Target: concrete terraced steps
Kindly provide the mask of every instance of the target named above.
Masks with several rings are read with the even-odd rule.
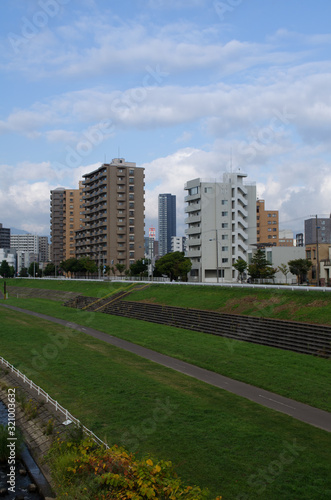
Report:
[[[190,330],[217,335],[231,339],[249,342],[327,358],[331,357],[331,327],[324,325],[319,325],[249,316],[219,313],[211,311],[181,308],[177,307],[121,300],[113,295],[111,304],[109,298],[98,303],[99,312],[147,321]],[[66,303],[67,306],[82,309],[93,310],[93,306],[89,307],[96,299],[80,296]]]

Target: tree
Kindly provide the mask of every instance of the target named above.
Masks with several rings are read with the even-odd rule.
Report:
[[[72,274],[78,271],[79,271],[80,267],[79,263],[77,259],[73,257],[70,258],[65,260],[60,263],[60,267],[66,274],[70,274],[72,277]]]
[[[125,265],[120,263],[117,263],[115,266],[116,268],[120,274],[120,277],[125,269]]]
[[[265,252],[261,249],[258,249],[254,255],[252,259],[252,263],[248,267],[248,271],[250,276],[252,280],[259,279],[272,279],[278,270],[274,268],[270,265],[265,256]]]
[[[4,259],[1,263],[0,268],[0,275],[4,277],[5,278],[12,277],[11,274],[11,269],[7,261],[5,260]]]
[[[29,266],[28,271],[29,275],[33,277],[41,277],[42,273],[42,271],[39,267],[39,263],[35,262],[32,262]]]
[[[20,278],[21,277],[28,277],[28,269],[26,267],[22,267],[19,273]]]
[[[45,268],[44,273],[45,276],[55,276],[55,267],[54,263],[48,263]]]
[[[240,256],[235,263],[234,262],[233,266],[239,273],[240,279],[242,283],[243,280],[243,275],[247,268],[247,262],[243,259]]]
[[[134,262],[134,263],[130,265],[130,269],[129,269],[131,277],[132,276],[143,276],[143,275],[147,276],[148,262],[148,261],[144,259],[141,259]]]
[[[288,262],[289,269],[291,273],[296,275],[298,280],[298,284],[302,284],[305,279],[308,272],[312,265],[312,262],[308,259],[296,259]]]
[[[170,280],[176,280],[180,277],[182,281],[187,281],[187,275],[190,270],[192,266],[190,259],[184,256],[184,252],[173,252],[165,255],[156,261],[155,267],[156,271],[162,275],[166,275],[169,276]]]
[[[87,273],[87,275],[95,273],[98,271],[98,267],[96,263],[89,257],[82,257],[78,260],[77,264],[77,268],[76,271],[81,271]]]
[[[284,275],[286,280],[286,285],[287,283],[287,275],[290,271],[287,265],[283,263],[280,266],[279,264],[278,270]]]

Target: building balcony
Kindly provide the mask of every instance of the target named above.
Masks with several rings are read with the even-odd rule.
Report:
[[[201,227],[191,227],[186,229],[185,230],[185,234],[188,235],[198,234],[201,235]]]
[[[201,222],[201,215],[195,215],[197,216],[192,216],[185,218],[184,222],[186,223],[184,224],[190,224],[197,223]]]
[[[191,195],[187,195],[184,199],[185,202],[188,202],[196,200],[200,200],[201,198],[201,197],[200,193],[196,193],[198,194]]]
[[[186,253],[186,257],[191,258],[197,258],[201,257],[201,250],[197,250],[189,249]]]
[[[189,205],[185,207],[185,213],[195,212],[196,211],[201,210],[201,205],[200,203],[196,203],[196,204]]]

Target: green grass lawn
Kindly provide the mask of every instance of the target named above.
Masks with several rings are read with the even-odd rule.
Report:
[[[216,388],[207,385],[87,336],[42,320],[0,308],[0,325],[1,355],[28,375],[102,438],[106,437],[109,442],[121,444],[141,455],[146,453],[173,461],[184,481],[210,488],[211,497],[221,494],[225,500],[255,498],[273,500],[313,499],[326,500],[331,497],[331,481],[329,471],[331,460],[331,437],[328,433]],[[123,323],[115,323],[119,318],[112,318],[117,327],[129,331],[144,323],[125,319]],[[87,320],[89,313],[80,313],[79,318]],[[48,304],[45,300],[44,313],[48,312]],[[93,327],[98,313],[92,316]],[[65,333],[61,343],[58,336]],[[160,326],[151,325],[156,331]]]
[[[319,408],[331,411],[331,396],[329,388],[329,382],[331,378],[331,365],[330,360],[264,346],[176,328],[163,325],[156,325],[152,323],[94,312],[87,312],[63,307],[59,303],[43,299],[8,299],[6,303],[64,319],[68,321],[91,327],[185,361],[230,377],[265,389]]]

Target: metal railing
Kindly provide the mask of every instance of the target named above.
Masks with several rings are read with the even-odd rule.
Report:
[[[42,396],[45,398],[46,402],[52,404],[55,408],[55,410],[61,412],[65,417],[67,421],[69,420],[82,429],[86,435],[87,435],[96,443],[105,446],[107,450],[110,447],[104,442],[89,429],[83,425],[80,421],[71,414],[45,391],[40,387],[38,386],[24,374],[17,369],[10,363],[1,356],[0,357],[0,362],[4,365],[11,370],[11,372],[16,374],[17,377],[22,379],[30,388],[37,391],[38,396]]]

